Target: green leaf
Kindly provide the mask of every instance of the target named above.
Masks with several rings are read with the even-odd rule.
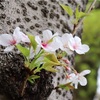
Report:
[[[37,60],[39,59],[37,58],[40,58],[44,51],[42,50],[36,55],[35,56],[33,60],[32,60],[29,67],[31,70],[40,65],[41,62]]]
[[[44,61],[49,63],[53,65],[60,65],[60,63],[57,58],[54,54],[49,54],[51,53],[47,54],[46,54],[44,58]]]
[[[24,47],[19,44],[16,45],[16,46],[18,49],[23,55],[23,56],[28,57],[30,53],[30,50],[25,47]]]
[[[40,62],[36,61],[35,62],[33,58],[33,61],[30,63],[29,68],[30,70],[34,70],[32,69],[36,68],[40,66]]]
[[[80,20],[79,19],[86,16],[87,14],[83,12],[79,11],[79,6],[77,6],[75,14],[76,20]]]
[[[73,11],[71,7],[70,9],[70,7],[63,4],[60,4],[60,5],[71,17],[73,15]]]
[[[44,69],[51,72],[56,72],[58,71],[54,68],[53,67],[61,64],[59,63],[61,62],[59,62],[54,54],[46,54],[44,58],[44,63],[42,67]]]
[[[73,89],[74,89],[74,86],[71,85],[71,81],[70,83],[64,84],[59,85],[58,87],[66,90]]]
[[[53,67],[55,66],[51,65],[49,64],[51,63],[47,63],[43,64],[42,68],[46,70],[47,71],[53,72],[57,72],[58,71],[54,68]]]
[[[31,44],[34,50],[36,50],[37,46],[37,42],[35,41],[35,37],[33,35],[29,34],[28,35],[28,36],[31,42]]]
[[[38,66],[34,71],[35,74],[39,72],[41,72],[41,71],[43,68],[39,66]]]
[[[31,81],[29,82],[34,83],[35,80],[41,77],[37,75],[32,75],[28,77],[28,81]]]

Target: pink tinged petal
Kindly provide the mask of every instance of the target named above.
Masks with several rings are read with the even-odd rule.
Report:
[[[49,41],[52,37],[52,32],[49,30],[44,30],[43,33],[43,42],[45,42],[45,43]]]
[[[54,40],[53,41],[49,43],[42,43],[42,46],[41,46],[45,51],[50,52],[55,52],[55,49],[56,51],[59,47],[58,43],[59,45],[59,41],[56,37],[52,39]]]
[[[85,70],[81,72],[80,75],[83,76],[88,74],[92,71],[89,70]]]
[[[52,51],[50,52],[54,52],[58,49],[59,49],[62,44],[61,43],[58,38],[60,37],[54,37],[52,42],[48,43],[46,48],[47,48],[49,52]]]
[[[77,35],[76,37],[75,35],[74,40],[76,43],[76,44],[81,45],[81,40]]]
[[[8,34],[3,34],[1,35],[0,36],[0,45],[4,46],[8,46],[12,44],[13,39],[12,35]]]
[[[87,79],[84,77],[80,77],[79,80],[80,85],[83,86],[87,85]]]
[[[28,37],[28,36],[21,32],[20,37],[21,35],[21,41],[24,42],[30,42],[29,38]]]
[[[5,48],[4,51],[5,52],[9,52],[13,50],[14,48],[14,46],[9,46]]]
[[[18,42],[16,43],[20,43],[21,41],[20,33],[21,35],[20,28],[18,27],[16,27],[13,34],[14,39]]]
[[[69,39],[68,43],[68,47],[73,51],[78,49],[81,45],[81,39],[79,37],[75,36],[75,37]]]
[[[72,34],[67,34],[67,33],[63,35],[61,39],[61,41],[63,45],[60,49],[64,51],[69,54],[69,55],[73,53],[69,48],[68,46],[68,42],[70,39],[70,38],[74,39],[73,38]]]
[[[26,35],[22,32],[21,32],[19,27],[15,27],[17,28],[15,29],[13,35],[14,38],[17,42],[18,43],[22,42],[20,41],[25,42],[30,42],[30,41],[27,35]]]
[[[76,44],[75,40],[73,39],[75,38],[70,38],[68,42],[68,48],[73,51],[76,49],[74,48]]]
[[[89,51],[89,46],[84,44],[85,45],[81,45],[77,50],[74,50],[79,54],[84,54]]]
[[[54,52],[54,49],[50,46],[48,45],[47,47],[43,47],[44,50],[48,52]]]

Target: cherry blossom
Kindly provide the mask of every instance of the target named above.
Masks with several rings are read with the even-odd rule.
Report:
[[[68,46],[68,40],[69,42],[70,38],[73,38],[72,34],[65,33],[65,35],[64,33],[60,39],[62,43],[62,46],[61,44],[60,49],[64,51],[69,55],[73,53],[74,52],[70,50]]]
[[[67,79],[67,83],[71,82],[71,84],[75,86],[75,89],[79,88],[78,87],[78,83],[82,86],[88,85],[87,84],[87,80],[84,76],[90,73],[92,71],[88,70],[85,70],[80,73],[72,73],[66,77],[69,79]]]
[[[85,44],[83,44],[81,43],[81,39],[77,36],[73,37],[71,37],[68,42],[68,46],[70,50],[75,51],[76,51],[76,53],[80,54],[84,54],[89,51],[89,46]]]
[[[21,32],[19,27],[15,27],[17,28],[15,29],[13,34],[1,34],[0,37],[0,45],[7,47],[3,50],[6,52],[12,51],[15,45],[21,42],[21,41],[24,42],[30,42],[29,38],[28,37],[28,36]]]
[[[42,39],[38,36],[35,37],[35,39],[39,46],[43,48],[45,51],[49,52],[53,52],[59,48],[59,44],[58,46],[59,42],[59,41],[57,37],[58,35],[58,33],[57,33],[53,35],[52,36],[52,32],[49,30],[44,30],[43,33],[43,38]]]
[[[89,46],[81,43],[81,39],[77,36],[73,37],[73,35],[71,34],[64,33],[66,34],[62,35],[61,40],[62,44],[63,45],[59,48],[64,51],[68,54],[69,54],[69,55],[73,53],[73,51],[77,51],[75,52],[79,54],[84,54],[89,51]]]

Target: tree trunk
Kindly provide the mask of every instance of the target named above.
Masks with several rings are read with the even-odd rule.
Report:
[[[60,34],[67,33],[65,32],[71,33],[73,30],[74,26],[71,21],[74,17],[74,16],[70,18],[68,14],[60,7],[59,3],[69,5],[74,11],[78,4],[80,6],[80,10],[84,11],[87,3],[87,0],[0,0],[0,34],[7,33],[13,33],[14,28],[18,26],[19,26],[24,33],[30,33],[34,35],[38,34],[40,35],[41,34],[43,30],[47,29],[52,30],[55,34],[55,32],[59,32]],[[60,72],[58,73],[54,73],[54,74],[47,72],[43,71],[40,73],[40,79],[34,84],[33,85],[27,82],[27,85],[25,89],[23,97],[21,94],[21,90],[23,86],[23,81],[24,83],[27,73],[28,73],[24,67],[23,62],[23,57],[20,55],[16,54],[16,52],[10,53],[3,53],[3,47],[1,47],[0,52],[0,91],[1,95],[0,100],[9,100],[7,99],[14,100],[72,100],[73,96],[72,95],[72,91],[67,91],[60,89],[53,90],[54,86],[63,82],[64,84],[64,77],[63,71],[62,69],[58,67],[58,68]],[[82,31],[82,27],[80,27],[77,31],[76,35],[81,36]],[[72,56],[68,57],[71,62],[73,66],[74,63],[74,53]],[[4,97],[6,96],[7,98]]]

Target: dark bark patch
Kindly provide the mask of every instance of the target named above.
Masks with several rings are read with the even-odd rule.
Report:
[[[28,0],[27,5],[34,10],[38,10],[38,7],[37,6],[33,6],[35,5],[31,2],[29,1]]]
[[[47,100],[47,98],[50,94],[53,88],[53,84],[52,86],[51,81],[50,73],[43,70],[41,71],[43,72],[36,74],[41,76],[40,77],[40,78],[36,80],[34,84],[31,84],[31,83],[27,81],[24,93],[25,94],[21,95],[22,88],[23,86],[23,82],[24,82],[26,77],[28,73],[27,69],[24,66],[24,60],[22,56],[17,54],[11,53],[0,53],[0,93],[4,94],[8,96],[10,100]]]

